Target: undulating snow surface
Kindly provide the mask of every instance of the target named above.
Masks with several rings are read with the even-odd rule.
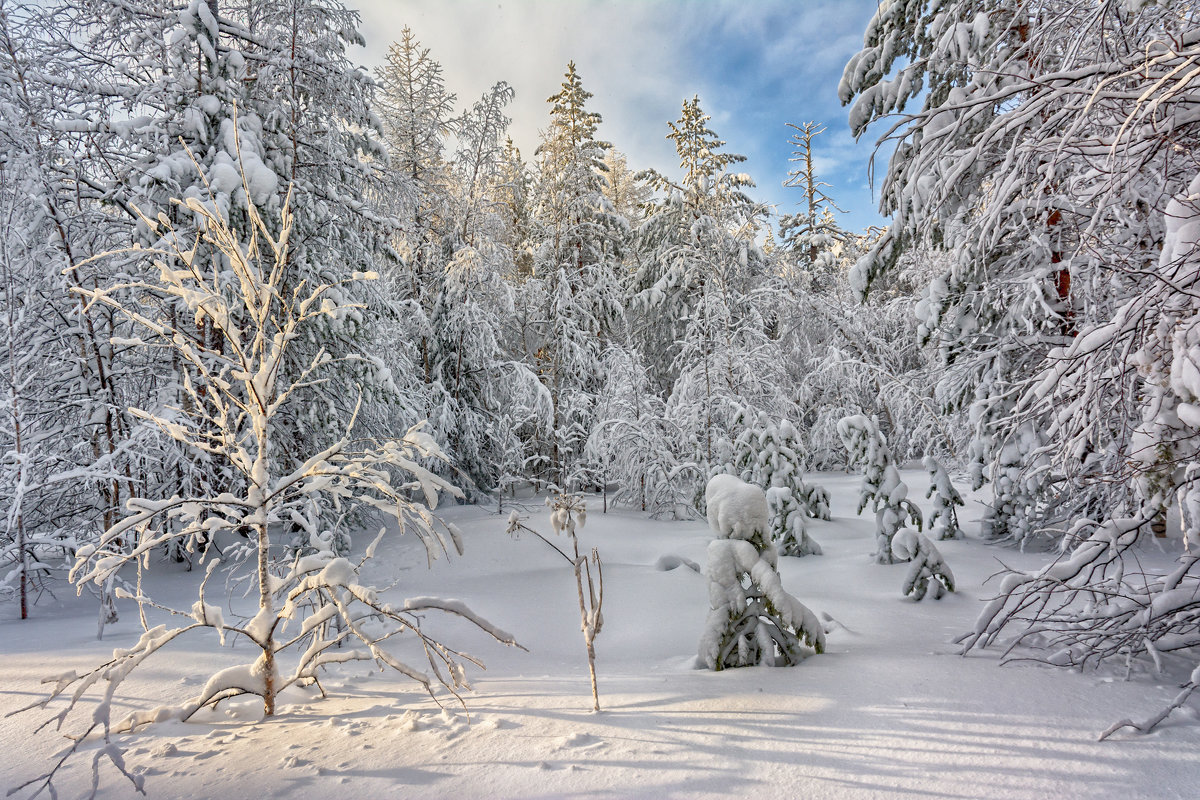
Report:
[[[499,646],[466,623],[431,619],[431,630],[487,662],[463,708],[450,699],[442,711],[410,681],[359,665],[333,668],[325,682],[329,700],[292,690],[275,719],[263,722],[257,700],[232,701],[205,718],[160,724],[125,739],[128,765],[146,773],[150,798],[433,797],[736,797],[1193,798],[1200,781],[1200,723],[1186,709],[1146,737],[1121,734],[1102,744],[1095,737],[1118,717],[1149,715],[1175,695],[1174,676],[1073,673],[1020,662],[1001,667],[997,653],[959,657],[951,640],[971,627],[999,559],[1024,568],[1044,563],[1045,556],[988,547],[976,540],[978,505],[970,502],[964,516],[968,539],[936,543],[957,579],[957,593],[916,603],[900,595],[908,565],[875,565],[874,518],[853,516],[858,475],[820,475],[814,479],[831,490],[833,520],[807,522],[825,555],[779,559],[785,589],[829,621],[828,651],[793,668],[746,668],[716,673],[693,668],[708,606],[707,580],[688,566],[703,563],[711,535],[704,522],[655,522],[629,510],[601,514],[599,498],[592,499],[580,540],[601,550],[606,585],[603,629],[596,641],[602,713],[593,713],[573,574],[561,557],[531,535],[514,540],[504,534],[507,516],[470,506],[443,510],[463,532],[467,555],[426,569],[423,548],[413,539],[395,538],[381,546],[366,578],[381,583],[396,580],[395,597],[428,595],[460,599],[517,637],[529,652]],[[14,620],[11,607],[0,608],[0,714],[36,699],[41,677],[87,666],[137,639],[141,629],[131,606],[97,643],[94,600],[45,596],[28,622]],[[147,707],[193,695],[211,673],[243,655],[219,649],[214,638],[171,651],[126,682],[123,703]],[[0,718],[0,788],[6,789],[45,770],[64,741],[51,731],[31,735],[44,711]],[[155,597],[183,602],[202,573],[156,562],[150,589]],[[87,788],[87,750],[59,791],[69,797]],[[130,797],[133,788],[109,769],[101,797]],[[529,524],[551,536],[547,509],[529,500]],[[1169,561],[1179,543],[1170,539],[1160,551],[1152,542],[1144,557]],[[914,487],[924,486],[925,473],[907,470],[902,478]]]

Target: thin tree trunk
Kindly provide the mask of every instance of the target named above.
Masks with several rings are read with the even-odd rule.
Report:
[[[16,359],[14,344],[15,323],[13,305],[13,286],[10,272],[7,276],[8,284],[9,372],[11,411],[14,429],[15,449],[17,461],[17,489],[16,504],[17,550],[19,561],[19,594],[21,619],[28,619],[27,595],[27,571],[28,565],[27,546],[23,522],[23,504],[25,469],[19,400],[17,388]]]
[[[265,519],[258,523],[258,576],[260,592],[259,606],[261,618],[270,619],[273,615],[273,598],[270,587],[268,526]],[[273,716],[275,712],[275,653],[273,643],[273,624],[265,633],[264,641],[260,643],[263,651],[264,716]]]

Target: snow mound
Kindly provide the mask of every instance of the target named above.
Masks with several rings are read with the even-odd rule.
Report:
[[[701,568],[697,563],[685,557],[675,554],[664,554],[658,558],[655,564],[655,569],[659,571],[672,571],[682,566],[685,566],[695,572],[700,574]]]
[[[716,475],[708,481],[705,493],[707,519],[711,528],[721,538],[746,540],[765,535],[769,528],[769,514],[765,492],[761,488],[748,484],[733,475]]]

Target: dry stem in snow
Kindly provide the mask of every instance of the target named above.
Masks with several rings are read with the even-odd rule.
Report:
[[[576,529],[583,527],[586,521],[586,504],[578,494],[564,493],[547,499],[546,503],[551,509],[551,525],[556,534],[566,533],[572,543],[573,556],[569,554],[536,531],[523,524],[515,511],[509,517],[507,530],[510,535],[521,529],[532,533],[560,554],[572,565],[576,581],[581,620],[581,625],[588,657],[591,686],[595,711],[600,711],[595,663],[594,640],[602,628],[603,582],[602,563],[596,548],[592,549],[590,556],[580,554]]]

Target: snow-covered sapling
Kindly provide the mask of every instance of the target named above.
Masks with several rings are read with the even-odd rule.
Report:
[[[794,426],[786,419],[775,421],[765,414],[756,415],[748,409],[741,409],[734,422],[745,426],[732,444],[732,462],[722,470],[738,476],[748,482],[767,490],[771,537],[782,555],[799,556],[822,553],[820,546],[809,538],[805,530],[804,517],[808,516],[829,520],[828,492],[819,486],[808,487],[802,479],[803,466],[800,454],[800,437]]]
[[[830,500],[830,495],[827,489],[817,484],[808,485],[801,477],[796,477],[795,482],[795,494],[800,501],[805,514],[812,518],[827,521],[831,521]]]
[[[522,530],[532,533],[561,555],[572,565],[576,581],[581,620],[581,625],[588,657],[591,685],[595,711],[600,711],[595,663],[594,641],[602,627],[603,582],[602,563],[596,548],[592,548],[590,556],[580,554],[576,529],[583,527],[586,521],[586,504],[579,494],[563,493],[545,501],[552,510],[550,520],[555,534],[566,534],[572,542],[572,555],[566,552],[554,543],[523,523],[515,510],[509,517],[507,531],[510,535]]]
[[[699,664],[713,670],[762,664],[777,666],[793,666],[805,657],[804,644],[821,654],[825,646],[825,632],[815,614],[783,589],[777,569],[777,552],[770,541],[767,500],[763,490],[729,475],[717,475],[709,480],[705,492],[707,520],[717,537],[709,544],[706,574],[709,580],[710,609],[699,647]]]
[[[797,495],[791,490],[785,487],[772,487],[765,492],[770,513],[771,538],[780,555],[797,557],[809,555],[822,555],[822,550],[819,544],[807,535],[805,524],[806,513]]]
[[[860,515],[867,504],[871,503],[876,515],[877,549],[874,557],[877,564],[893,564],[892,539],[907,520],[920,531],[923,519],[920,509],[911,501],[907,499],[908,487],[901,479],[885,440],[873,421],[859,414],[842,418],[838,424],[838,433],[849,453],[850,463],[863,463],[863,474],[857,511]]]
[[[650,512],[652,517],[687,518],[695,515],[692,499],[700,473],[699,466],[685,455],[687,438],[666,413],[665,403],[651,390],[649,372],[634,349],[614,345],[606,352],[604,365],[605,383],[597,401],[597,420],[588,438],[585,453],[592,461],[611,464],[611,477],[620,485],[614,500]]]
[[[959,524],[957,508],[965,505],[964,500],[954,486],[943,465],[932,456],[926,456],[922,462],[930,476],[930,487],[926,494],[926,498],[933,497],[934,507],[928,519],[928,528],[931,533],[936,533],[939,540],[947,540],[959,538],[964,535]]]
[[[953,574],[934,544],[925,536],[909,528],[902,528],[893,537],[891,545],[894,556],[901,561],[911,561],[911,566],[902,588],[902,593],[918,601],[928,596],[939,599],[947,592],[955,591]]]
[[[277,536],[280,525],[321,506],[379,512],[422,541],[430,558],[462,548],[457,531],[432,517],[439,493],[461,494],[418,464],[419,460],[443,458],[436,444],[416,426],[400,440],[377,442],[352,439],[349,431],[323,451],[310,454],[289,474],[273,474],[271,454],[285,415],[331,360],[323,350],[299,366],[287,366],[291,343],[302,340],[313,321],[353,310],[339,303],[345,284],[375,277],[358,273],[336,282],[290,284],[288,238],[293,222],[286,204],[277,234],[250,207],[248,231],[235,232],[214,205],[190,198],[183,205],[200,223],[198,241],[187,245],[161,217],[143,222],[161,234],[162,248],[154,250],[159,281],[80,291],[90,305],[105,305],[145,329],[146,346],[170,347],[182,362],[187,405],[169,415],[132,411],[190,449],[218,456],[235,470],[239,480],[222,494],[129,500],[129,515],[108,529],[96,544],[79,548],[71,578],[79,586],[109,584],[126,565],[149,569],[152,553],[177,538],[188,544],[227,530],[247,533],[246,560],[226,563],[210,555],[198,599],[189,610],[164,609],[184,624],[148,626],[138,641],[88,672],[60,674],[50,695],[27,708],[44,708],[56,698],[66,698],[66,706],[46,722],[61,725],[93,688],[102,694],[73,743],[48,772],[27,783],[54,794],[53,779],[72,754],[98,730],[105,740],[93,760],[93,782],[99,781],[100,760],[105,757],[140,790],[143,776],[129,772],[113,737],[168,718],[187,719],[200,710],[241,694],[260,697],[266,717],[274,714],[279,693],[293,684],[320,686],[319,673],[326,664],[368,659],[415,679],[433,696],[436,682],[454,694],[467,687],[464,662],[480,662],[441,643],[422,629],[429,611],[462,617],[502,643],[516,645],[513,639],[459,602],[421,596],[396,605],[383,600],[375,588],[360,583],[360,566],[323,545],[313,553],[287,555]],[[134,711],[114,719],[114,696],[126,677],[165,646],[195,630],[215,629],[222,640],[234,638],[249,646],[250,661],[212,674],[198,694],[177,705]],[[218,570],[249,581],[257,610],[247,619],[229,618],[205,597],[207,582]],[[146,316],[125,301],[137,293],[184,310],[183,318],[204,320],[220,335],[217,343],[201,342],[163,316]],[[388,645],[401,633],[412,633],[429,664],[429,674],[404,662]],[[119,595],[162,610],[140,590],[133,594],[118,588]],[[370,559],[388,528],[384,526],[361,560]]]
[[[804,465],[801,455],[801,438],[794,425],[786,419],[776,421],[765,414],[756,415],[748,409],[741,409],[735,417],[734,424],[744,426],[732,444],[731,464],[720,471],[737,475],[748,482],[765,488],[778,487],[789,487],[800,501],[804,512],[807,516],[828,521],[831,517],[829,507],[829,492],[819,485],[808,486],[803,478]]]

